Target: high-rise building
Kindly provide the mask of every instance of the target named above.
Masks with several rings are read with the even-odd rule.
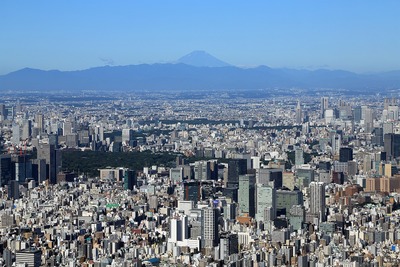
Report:
[[[205,180],[209,180],[211,177],[211,163],[208,161],[196,161],[194,164],[194,172],[195,180],[203,181]]]
[[[20,197],[19,182],[14,180],[10,180],[8,184],[8,198],[11,199],[19,199]]]
[[[5,119],[6,119],[8,114],[6,113],[8,113],[5,105],[4,104],[0,104],[0,114],[4,120]]]
[[[328,101],[329,101],[328,97],[322,97],[321,100],[321,118],[325,118],[325,111],[328,109],[329,105]]]
[[[196,203],[200,200],[201,196],[201,194],[200,181],[187,181],[183,183],[184,189],[184,200],[187,201],[192,201],[195,203]]]
[[[202,225],[201,236],[201,247],[204,248],[212,248],[218,245],[219,241],[218,221],[219,217],[219,211],[217,208],[211,207],[207,207],[202,209],[201,220]]]
[[[387,160],[391,160],[396,158],[400,156],[400,134],[385,134],[384,137],[384,152],[386,152]]]
[[[289,191],[291,190],[284,190],[280,189],[276,191],[276,208],[279,213],[287,215],[292,207],[292,206],[297,205],[303,205],[303,193],[299,190]]]
[[[46,144],[39,144],[38,148],[37,149],[37,159],[44,159],[46,162],[46,176],[48,180],[49,178],[50,183],[55,184],[57,180],[57,173],[60,171],[62,162],[61,161],[61,151],[56,149],[54,145]]]
[[[42,114],[36,114],[35,117],[36,129],[37,127],[39,129],[39,133],[43,133],[44,131],[44,115]]]
[[[137,185],[137,181],[136,174],[135,170],[132,170],[128,169],[124,171],[124,189],[127,190],[133,190],[135,185]]]
[[[245,174],[247,175],[240,175],[239,178],[239,191],[238,195],[239,201],[239,207],[240,215],[248,214],[249,216],[254,218],[255,214],[255,184],[256,182],[255,175],[249,174]]]
[[[127,144],[129,145],[131,140],[133,140],[133,130],[131,129],[122,129],[122,142]]]
[[[230,187],[238,187],[239,183],[239,175],[243,175],[247,173],[247,160],[245,159],[230,159],[228,163],[228,173],[227,186]]]
[[[370,108],[365,108],[364,112],[365,112],[364,120],[364,124],[365,132],[370,133],[372,132],[373,126],[374,114],[374,110]]]
[[[7,185],[12,178],[12,165],[11,156],[8,154],[2,154],[4,155],[0,155],[0,187],[5,187],[3,186]]]
[[[341,147],[339,153],[339,161],[342,162],[347,162],[353,160],[353,149],[349,147]]]
[[[276,216],[276,189],[270,186],[263,184],[257,184],[256,187],[256,214],[255,216],[257,221],[260,221],[265,222],[267,219],[274,220]],[[271,212],[273,214],[268,215],[267,212]]]
[[[283,173],[282,169],[278,168],[261,168],[257,170],[256,177],[256,181],[259,185],[260,184],[268,185],[274,188],[280,188],[282,187],[283,179]]]
[[[300,103],[300,101],[298,101],[295,114],[296,116],[296,124],[299,125],[303,123],[302,109]]]
[[[189,238],[189,229],[188,218],[185,214],[180,216],[173,216],[170,220],[170,230],[169,235],[168,242],[175,243],[179,241],[184,241],[184,240]]]
[[[304,153],[302,149],[301,148],[297,148],[296,150],[295,148],[295,164],[296,166],[300,166],[300,165],[304,164]]]
[[[41,257],[42,253],[41,250],[35,249],[28,249],[24,250],[18,251],[16,253],[16,261],[15,261],[17,266],[24,265],[30,267],[39,267],[41,264]]]
[[[354,121],[355,122],[359,123],[361,121],[362,115],[362,111],[361,106],[356,106],[353,111],[353,115]]]
[[[325,184],[321,182],[311,182],[310,185],[310,213],[313,215],[318,216],[319,220],[321,221],[325,221],[325,211],[326,207],[325,196]]]

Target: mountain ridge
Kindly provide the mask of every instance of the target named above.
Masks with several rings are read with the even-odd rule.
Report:
[[[231,65],[217,66],[197,66],[178,62],[173,63],[161,63],[118,66],[102,66],[79,70],[68,71],[52,70],[43,70],[31,68],[25,68],[0,76],[0,90],[18,90],[22,91],[35,90],[96,90],[100,91],[113,90],[127,91],[132,90],[235,90],[281,88],[290,88],[297,87],[307,89],[327,88],[367,90],[378,89],[400,89],[400,70],[370,74],[358,74],[350,71],[321,69],[313,70],[301,70],[286,68],[272,68],[265,65],[249,68],[242,68]],[[208,65],[207,60],[203,64]]]

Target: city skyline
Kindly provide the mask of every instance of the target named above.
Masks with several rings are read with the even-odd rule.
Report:
[[[124,2],[116,4],[89,1],[82,3],[77,1],[59,2],[44,1],[40,2],[5,1],[0,4],[0,30],[6,38],[0,45],[0,53],[2,57],[0,76],[25,67],[41,69],[77,70],[106,65],[121,65],[162,63],[171,62],[194,50],[204,50],[222,60],[238,67],[250,67],[265,65],[275,68],[318,69],[341,69],[359,73],[380,72],[400,69],[400,54],[396,52],[400,44],[400,38],[397,34],[400,22],[396,14],[400,4],[395,1],[388,1],[383,4],[370,1],[363,1],[324,3],[313,1],[304,1],[297,3],[284,1],[243,4],[224,1],[183,4],[177,1],[165,3],[155,1],[139,3]]]

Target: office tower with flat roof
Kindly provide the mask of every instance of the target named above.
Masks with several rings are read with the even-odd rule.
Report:
[[[195,180],[201,181],[210,180],[211,178],[211,163],[208,161],[196,161],[194,164],[194,172]]]
[[[282,169],[278,168],[261,168],[257,170],[256,175],[256,181],[259,185],[260,184],[268,185],[274,188],[280,188],[282,187],[283,179],[283,174]]]
[[[321,182],[311,182],[309,188],[310,186],[310,213],[315,216],[318,216],[320,222],[321,221],[325,221],[325,212],[326,208],[325,197],[325,184]]]
[[[247,160],[245,159],[232,159],[228,161],[228,173],[227,186],[230,187],[238,187],[239,183],[239,176],[247,173]]]
[[[339,153],[339,161],[342,162],[347,162],[353,160],[353,149],[349,147],[341,147]]]
[[[17,250],[15,260],[16,266],[20,266],[37,267],[41,266],[41,257],[42,253],[40,249],[31,249],[27,249],[18,251]]]
[[[201,233],[201,247],[204,248],[212,248],[218,245],[219,241],[218,221],[219,217],[219,211],[217,208],[211,207],[206,207],[201,210],[201,227],[202,225]]]
[[[0,155],[0,187],[3,187],[8,184],[9,181],[12,180],[12,164],[11,155],[9,154],[2,154],[4,155]]]
[[[257,184],[256,187],[256,214],[255,216],[257,221],[260,221],[265,222],[267,219],[274,220],[276,216],[276,189],[270,186],[263,184]],[[266,216],[267,207],[268,208],[270,208],[268,210],[271,211],[271,216]],[[269,217],[271,218],[266,218]]]
[[[50,183],[55,184],[57,180],[57,173],[60,171],[62,162],[61,161],[61,151],[57,150],[54,145],[46,144],[39,144],[38,148],[37,149],[37,159],[42,159],[46,161],[46,176]]]
[[[183,183],[184,191],[184,200],[187,201],[192,201],[195,203],[196,203],[200,200],[201,196],[201,192],[200,183],[199,181],[187,181]]]
[[[239,201],[239,209],[240,215],[248,214],[249,216],[254,218],[255,214],[255,184],[256,182],[255,175],[249,174],[245,174],[247,175],[240,175],[239,178],[239,191],[238,195]]]
[[[296,122],[297,125],[299,125],[303,123],[303,118],[302,109],[300,104],[300,100],[299,102],[298,100],[295,112]]]
[[[296,148],[295,151],[295,164],[296,166],[300,166],[300,165],[304,164],[304,153],[302,149],[300,148]]]
[[[385,134],[384,137],[384,152],[386,152],[387,160],[390,160],[395,159],[400,156],[400,134]]]
[[[37,127],[39,129],[39,133],[43,133],[44,131],[44,115],[42,114],[36,114],[35,117],[36,129]]]
[[[321,118],[325,118],[325,112],[329,107],[329,102],[327,101],[329,101],[328,97],[322,97],[321,100]]]

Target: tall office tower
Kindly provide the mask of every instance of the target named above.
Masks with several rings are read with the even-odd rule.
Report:
[[[274,188],[281,188],[283,183],[283,174],[282,169],[274,168],[261,168],[257,170],[256,175],[256,183],[261,184],[268,185]]]
[[[11,155],[9,154],[2,154],[4,155],[0,155],[0,187],[3,187],[9,183],[9,182],[12,178],[12,166]]]
[[[16,260],[15,262],[17,266],[21,266],[38,267],[41,265],[41,257],[42,253],[41,250],[37,249],[27,249],[25,250],[21,250],[16,252]]]
[[[310,185],[310,213],[318,217],[320,221],[325,221],[325,211],[326,207],[325,198],[325,184],[321,182],[311,182]]]
[[[43,133],[44,131],[44,115],[42,114],[36,114],[35,116],[35,120],[36,126],[39,130],[39,133]]]
[[[296,166],[300,166],[300,165],[304,164],[304,153],[302,149],[300,148],[296,148],[295,151],[295,164]]]
[[[374,128],[373,132],[372,132],[373,134],[371,138],[371,143],[379,146],[383,146],[383,138],[384,134],[383,128]]]
[[[361,120],[362,115],[362,111],[361,106],[356,106],[353,111],[353,114],[354,122],[360,122]]]
[[[20,155],[18,156],[14,156],[12,157],[13,167],[13,180],[15,180],[21,183],[25,182],[27,178],[32,178],[32,162],[29,158],[29,156],[24,155]]]
[[[341,144],[341,135],[337,134],[334,134],[332,137],[331,141],[332,151],[332,155],[338,155],[340,150]]]
[[[42,159],[46,161],[46,176],[50,183],[55,184],[57,180],[57,175],[61,168],[61,151],[56,149],[54,145],[46,144],[39,144],[39,145],[37,149],[37,159]]]
[[[328,97],[322,97],[321,100],[321,118],[325,118],[325,112],[328,108],[329,106]]]
[[[31,137],[32,129],[32,125],[31,120],[25,120],[27,119],[23,120],[22,131],[21,136],[22,140],[26,140],[30,138]]]
[[[400,156],[400,134],[395,134],[391,133],[393,134],[385,134],[384,137],[384,152],[386,152],[387,158],[387,160],[390,160],[395,159]]]
[[[10,180],[8,183],[8,198],[11,199],[18,199],[20,198],[19,183],[18,181],[14,180]]]
[[[385,98],[384,101],[384,109],[388,110],[388,108],[390,105],[394,105],[392,106],[396,105],[396,101],[397,102],[396,98]]]
[[[238,234],[232,233],[222,233],[220,237],[220,243],[219,247],[220,255],[220,259],[228,259],[227,257],[231,256],[231,255],[239,253],[239,251]]]
[[[218,221],[219,217],[219,210],[216,208],[211,207],[207,207],[202,209],[201,222],[202,226],[201,233],[201,247],[204,248],[212,248],[218,245],[219,241]]]
[[[228,163],[228,172],[227,187],[238,187],[239,183],[239,175],[243,175],[247,173],[247,160],[245,159],[230,159]]]
[[[179,241],[184,241],[184,240],[189,238],[189,228],[188,217],[185,215],[178,216],[180,215],[176,216],[173,216],[170,220],[170,229],[168,241],[170,243],[176,243]]]
[[[184,196],[183,196],[185,201],[192,201],[195,203],[196,203],[200,200],[201,196],[201,192],[200,183],[199,181],[187,181],[183,183],[184,189]]]
[[[249,174],[245,174],[247,175],[240,175],[239,178],[239,194],[238,192],[239,209],[240,215],[248,214],[250,217],[254,218],[255,214],[255,184],[256,182],[255,175]]]
[[[399,107],[396,105],[390,105],[389,107],[388,105],[387,115],[387,119],[390,121],[398,121],[399,117]]]
[[[137,181],[136,174],[135,170],[132,170],[128,169],[124,171],[124,189],[127,190],[133,190],[135,185],[137,185]]]
[[[276,191],[276,207],[277,213],[283,214],[287,215],[292,207],[292,206],[297,205],[303,205],[304,201],[303,200],[303,195],[302,191],[298,190],[291,191],[287,189],[286,190],[282,189],[280,189]]]
[[[297,102],[296,113],[296,124],[300,125],[301,124],[303,123],[302,109],[300,103],[300,101]]]
[[[339,161],[342,162],[347,162],[353,160],[353,149],[349,147],[341,147],[339,153]]]
[[[255,216],[257,221],[260,221],[264,222],[268,219],[273,220],[276,218],[276,189],[270,186],[262,184],[256,184],[256,214]],[[267,214],[269,212],[272,214]]]
[[[122,142],[129,145],[131,140],[133,140],[133,130],[131,129],[122,129]]]
[[[70,135],[74,132],[73,127],[73,123],[70,121],[65,121],[63,124],[63,136]]]
[[[393,124],[394,123],[388,122],[384,123],[383,124],[383,135],[387,134],[394,133]]]
[[[21,132],[20,125],[17,123],[13,123],[12,128],[12,136],[11,141],[13,145],[18,145],[20,141],[21,137]]]
[[[374,112],[374,110],[370,108],[366,108],[365,110],[364,125],[365,130],[367,133],[371,133],[373,128]]]
[[[203,181],[211,179],[211,167],[210,169],[211,163],[208,161],[196,161],[194,167],[194,172],[195,180],[202,181]]]
[[[3,116],[3,119],[6,119],[8,114],[7,115],[7,110],[5,105],[4,104],[0,104],[0,115]]]

